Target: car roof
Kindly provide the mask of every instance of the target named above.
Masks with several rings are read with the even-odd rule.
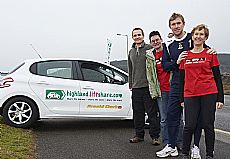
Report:
[[[42,61],[57,60],[77,60],[92,61],[102,63],[103,63],[103,62],[92,59],[88,59],[78,58],[73,58],[69,57],[67,58],[43,58],[29,59],[23,60],[26,62],[38,62]]]
[[[124,71],[119,68],[107,63],[100,61],[92,59],[77,58],[73,58],[69,57],[70,58],[44,58],[28,59],[24,60],[25,63],[29,63],[31,64],[37,62],[47,61],[58,60],[73,60],[73,61],[75,60],[82,61],[95,62],[103,64],[111,67],[115,69],[117,69],[123,73],[127,75],[127,72]]]

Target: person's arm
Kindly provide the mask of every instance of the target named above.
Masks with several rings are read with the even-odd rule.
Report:
[[[222,80],[219,68],[219,66],[215,66],[211,68],[213,69],[212,70],[216,84],[218,91],[217,98],[217,102],[220,102],[224,104],[224,94]]]
[[[180,74],[179,89],[179,97],[180,103],[183,103],[184,101],[184,85],[185,81],[184,80],[185,76],[185,72],[184,69],[180,69]]]
[[[168,49],[165,43],[163,43],[163,47],[162,62],[162,66],[165,71],[170,71],[174,70],[179,67],[179,64],[178,66],[175,59],[175,61],[171,59],[170,55],[169,54]]]
[[[129,51],[128,60],[128,79],[129,85],[129,89],[132,89],[132,63],[130,57],[130,53]]]

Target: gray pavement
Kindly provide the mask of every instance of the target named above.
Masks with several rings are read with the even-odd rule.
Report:
[[[230,132],[230,117],[229,119],[230,113],[230,97],[229,95],[225,95],[225,103],[223,108],[222,109],[218,109],[217,108],[216,113],[215,128],[218,129],[223,130],[229,132]]]
[[[133,136],[133,126],[132,121],[98,120],[68,120],[46,120],[37,122],[33,127],[34,130],[37,136],[37,151],[39,159],[123,159],[121,158],[130,159],[151,159],[157,158],[155,152],[161,149],[164,145],[156,146],[151,145],[149,136],[146,135],[145,141],[137,144],[133,144],[129,143],[129,138]],[[219,139],[223,141],[216,140],[215,147],[215,159],[228,159],[230,155],[230,146],[229,142],[222,142],[230,139],[230,135],[224,134],[225,139],[221,138]],[[202,137],[200,146],[202,155],[203,158],[205,155],[204,137]],[[146,129],[146,134],[148,134],[148,129]],[[171,156],[170,159],[174,159]]]

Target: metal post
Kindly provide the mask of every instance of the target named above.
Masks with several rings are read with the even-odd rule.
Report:
[[[128,57],[129,52],[128,48],[129,50],[128,45],[128,35],[126,34],[119,34],[119,33],[116,35],[121,36],[125,36],[126,38],[126,43],[127,55]]]

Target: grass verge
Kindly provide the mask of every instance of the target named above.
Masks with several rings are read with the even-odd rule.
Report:
[[[35,148],[34,135],[32,130],[30,129],[26,129],[14,128],[7,125],[3,122],[2,116],[0,116],[0,158],[7,159],[32,159],[36,158],[35,152]]]

